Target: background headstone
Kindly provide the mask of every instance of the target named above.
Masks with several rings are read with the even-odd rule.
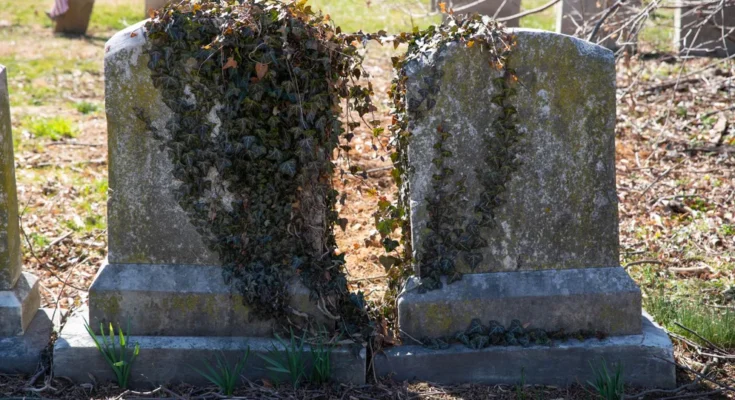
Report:
[[[735,1],[730,0],[723,3],[725,7],[720,10],[720,3],[712,3],[707,7],[690,6],[676,9],[675,14],[675,43],[681,55],[721,57],[728,57],[735,54]]]
[[[169,0],[145,0],[145,15],[148,16],[149,10],[154,9],[152,10],[157,10],[162,8]]]
[[[35,371],[40,353],[48,344],[52,326],[48,313],[38,311],[40,300],[38,279],[31,274],[22,272],[18,208],[14,168],[13,143],[6,68],[0,64],[0,373],[30,373]]]
[[[69,0],[69,8],[67,12],[60,16],[55,21],[55,27],[54,32],[58,33],[78,35],[82,35],[86,34],[94,4],[94,0]]]
[[[587,39],[596,24],[607,10],[615,4],[617,0],[562,0],[557,9],[557,19],[556,32]],[[604,22],[593,41],[611,49],[617,49],[616,41],[621,33],[613,34],[627,18],[635,14],[635,10],[640,4],[640,0],[628,0],[619,7],[617,11]],[[603,39],[612,34],[614,35],[603,41]]]
[[[476,13],[493,17],[497,13],[497,18],[507,17],[520,13],[521,0],[487,0],[480,2],[477,0],[432,0],[432,9],[439,10],[438,4],[442,2],[446,3],[447,11],[454,8],[458,14],[469,14]],[[519,20],[515,19],[506,22],[505,25],[511,27],[515,27],[519,26]]]

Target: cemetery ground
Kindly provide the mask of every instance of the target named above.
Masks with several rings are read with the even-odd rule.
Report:
[[[735,386],[735,105],[735,64],[732,60],[678,59],[670,54],[673,20],[665,13],[656,17],[644,35],[640,54],[618,60],[617,157],[617,181],[620,220],[621,264],[643,289],[645,309],[670,331],[676,347],[680,386],[691,384],[688,391],[673,393],[652,393],[650,399],[718,392],[716,396],[731,396],[719,385]],[[87,37],[53,36],[43,2],[0,0],[0,61],[8,70],[18,186],[24,246],[24,268],[41,278],[42,307],[68,311],[84,305],[88,289],[106,254],[107,145],[102,64],[106,40],[119,30],[143,18],[142,3],[119,0],[97,0]],[[345,172],[334,181],[335,187],[346,196],[339,206],[340,216],[349,220],[344,230],[337,228],[338,248],[346,254],[351,289],[364,291],[371,300],[380,301],[387,279],[378,258],[383,252],[372,216],[380,197],[391,198],[395,192],[386,151],[388,137],[375,138],[365,130],[352,141],[352,150],[336,161]],[[594,398],[585,388],[523,387],[521,375],[518,386],[439,386],[428,383],[381,382],[365,387],[310,388],[292,392],[253,382],[239,394],[249,398],[566,398]],[[32,377],[0,376],[0,397],[24,396],[67,399],[140,397],[215,398],[210,388],[177,387],[155,388],[148,394],[125,393],[111,385],[71,385],[61,377],[46,381],[42,373]],[[376,0],[368,8],[363,0],[320,0],[313,3],[325,9],[346,31],[409,30],[412,22],[422,24],[438,21],[439,17],[413,18],[407,15],[425,12],[408,1],[399,8]],[[390,49],[371,44],[367,50],[367,68],[381,103],[380,118],[389,121],[386,91],[391,81]],[[521,26],[552,29],[553,10],[522,20]]]

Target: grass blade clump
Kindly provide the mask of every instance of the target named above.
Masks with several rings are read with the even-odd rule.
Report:
[[[117,339],[112,323],[109,324],[109,333],[105,335],[104,325],[100,322],[100,335],[101,341],[85,319],[85,328],[98,349],[114,372],[117,381],[120,388],[127,389],[132,365],[140,352],[140,348],[137,342],[131,350],[129,347],[130,343],[122,329],[118,327]],[[129,333],[129,325],[127,330]]]
[[[276,383],[282,381],[279,376],[287,375],[293,388],[298,388],[307,377],[306,371],[305,352],[304,348],[305,342],[305,335],[298,339],[291,330],[291,337],[289,342],[284,341],[277,333],[275,336],[281,348],[273,344],[267,355],[259,355],[267,364],[266,369],[274,374],[273,378]]]
[[[235,366],[231,368],[223,353],[215,355],[216,363],[210,363],[204,360],[205,369],[201,370],[193,366],[191,368],[219,388],[225,396],[232,396],[249,357],[250,353],[249,345],[243,356],[238,361]]]
[[[589,362],[594,374],[594,381],[588,381],[588,384],[593,387],[599,396],[600,397],[605,400],[622,400],[624,397],[624,382],[622,374],[622,365],[618,363],[613,374],[608,368],[604,359],[602,359],[598,368],[591,362]]]

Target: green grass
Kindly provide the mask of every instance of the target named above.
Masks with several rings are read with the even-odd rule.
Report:
[[[554,31],[556,24],[556,14],[557,6],[553,6],[540,13],[530,15],[521,19],[519,23],[521,27]],[[523,0],[521,3],[521,11],[524,11],[536,8],[548,3],[549,0]]]
[[[86,101],[83,101],[75,103],[75,107],[77,111],[85,115],[98,111],[99,108],[97,104],[88,102]]]
[[[97,1],[95,4],[90,22],[90,31],[108,31],[113,30],[117,31],[134,24],[147,18],[144,11],[144,1],[132,1],[126,4],[111,4]]]
[[[124,28],[146,18],[144,11],[144,0],[126,2],[97,0],[95,3],[90,21],[88,34],[93,33],[116,31]],[[25,28],[36,26],[51,28],[52,22],[45,13],[51,8],[52,1],[44,2],[8,0],[0,0],[0,18],[9,22],[13,28]]]
[[[412,27],[427,28],[430,24],[440,22],[440,15],[424,16],[429,7],[429,1],[425,0],[426,8],[422,9],[415,0],[373,0],[370,4],[365,0],[311,0],[309,4],[316,9],[321,9],[323,13],[329,14],[335,24],[341,27],[344,32],[352,32],[360,30],[367,32],[376,32],[380,30],[385,30],[390,33],[408,32],[412,31]]]
[[[35,138],[47,138],[55,141],[64,138],[72,138],[76,137],[78,133],[69,119],[62,117],[45,118],[33,117],[29,117],[24,120],[22,124]]]
[[[679,334],[704,345],[703,340],[677,325],[678,323],[696,332],[703,337],[718,346],[728,349],[735,348],[735,309],[723,309],[683,300],[671,300],[660,294],[655,297],[651,297],[644,303],[644,307],[654,318],[657,322],[665,327],[670,331]]]

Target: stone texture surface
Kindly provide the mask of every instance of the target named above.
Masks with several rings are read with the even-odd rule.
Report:
[[[641,332],[641,294],[639,289],[622,267],[547,271],[524,271],[465,275],[462,280],[422,294],[414,290],[417,279],[413,278],[399,297],[398,303],[399,323],[402,331],[413,338],[451,336],[468,328],[472,319],[478,318],[485,324],[494,319],[507,327],[514,318],[533,328],[555,331],[562,329],[566,332],[575,332],[581,329],[605,332],[610,335],[622,335],[637,334]]]
[[[55,27],[54,31],[58,33],[80,35],[84,35],[88,27],[94,4],[94,0],[69,0],[69,10],[64,14],[58,17],[55,21]]]
[[[456,13],[461,14],[469,14],[476,13],[491,16],[495,16],[496,12],[498,18],[511,16],[520,13],[521,0],[488,0],[471,6]],[[446,3],[448,9],[459,9],[476,2],[478,0],[451,0],[447,1],[441,0],[432,0],[432,8],[438,11],[438,4],[442,2]],[[504,23],[510,27],[516,27],[520,24],[518,18]]]
[[[674,17],[675,27],[674,31],[675,37],[674,41],[681,55],[720,57],[728,57],[735,54],[735,3],[728,3],[724,8],[724,13],[717,12],[710,18],[711,12],[692,7],[676,8]],[[723,28],[725,39],[723,42]]]
[[[133,336],[129,340],[139,343],[141,348],[140,355],[132,367],[131,380],[132,387],[147,389],[162,384],[186,382],[195,385],[209,385],[207,381],[191,367],[204,368],[204,360],[212,360],[213,355],[222,352],[232,365],[249,345],[251,353],[245,368],[244,376],[252,380],[264,377],[270,377],[265,369],[265,362],[257,355],[265,355],[274,345],[278,345],[273,339],[240,337],[167,337]],[[112,372],[94,345],[92,340],[84,329],[84,315],[80,313],[70,318],[55,345],[54,352],[54,371],[56,376],[63,376],[78,382],[91,382],[90,373],[99,382],[114,381]],[[366,361],[365,350],[341,347],[333,349],[331,357],[333,379],[337,382],[355,384],[364,384],[366,375]],[[308,358],[311,352],[307,346],[306,351]]]
[[[37,313],[35,308],[34,311],[35,315],[24,335],[4,337],[0,334],[0,373],[11,374],[31,374],[37,371],[40,356],[42,352],[48,348],[52,331],[54,326],[54,310],[46,309],[39,310]],[[61,314],[56,313],[55,317],[58,323]]]
[[[517,42],[509,63],[518,75],[517,93],[511,101],[518,111],[517,127],[521,135],[518,157],[520,166],[507,185],[503,197],[509,200],[495,211],[495,228],[481,228],[480,234],[488,244],[482,251],[483,261],[474,272],[609,267],[618,265],[618,234],[614,136],[615,114],[615,74],[613,54],[605,48],[571,37],[543,31],[517,29]],[[454,180],[465,179],[465,206],[461,215],[472,218],[482,190],[477,178],[477,172],[488,155],[483,142],[484,137],[496,135],[494,123],[501,109],[490,101],[498,93],[493,81],[500,73],[488,67],[487,57],[478,48],[452,45],[408,64],[408,99],[419,103],[418,112],[410,114],[412,135],[408,151],[409,163],[413,171],[409,178],[413,251],[420,253],[428,222],[427,200],[432,194],[432,177],[437,171],[431,160],[436,157],[437,127],[440,123],[451,135],[445,146],[453,155],[444,160],[446,166],[454,169]],[[425,98],[427,82],[439,75],[435,107],[428,113]],[[454,261],[461,272],[471,272],[461,256]]]
[[[21,261],[18,207],[15,178],[12,130],[7,79],[7,69],[0,64],[0,291],[9,290],[14,287],[21,274]]]
[[[40,305],[39,283],[37,278],[29,273],[23,273],[12,290],[0,291],[0,337],[9,336],[23,335],[26,329],[30,324]]]
[[[161,336],[270,336],[272,332],[272,321],[251,320],[249,307],[242,305],[242,296],[224,282],[220,267],[210,266],[114,264],[108,264],[101,268],[90,289],[89,312],[91,324],[97,329],[100,322],[118,324],[129,329],[132,335]],[[330,323],[309,299],[309,290],[297,281],[288,288],[291,295],[291,307],[313,316],[322,324]]]
[[[596,24],[608,8],[615,4],[615,0],[562,0],[557,7],[557,14],[556,31],[561,33],[586,39]],[[616,40],[618,36],[615,32],[627,18],[635,14],[637,9],[641,4],[641,0],[628,0],[611,16],[603,24],[594,41],[612,49],[617,49]],[[608,40],[602,40],[609,36]]]
[[[572,339],[564,343],[556,343],[551,346],[507,347],[490,347],[480,350],[473,350],[461,345],[455,345],[445,350],[432,350],[419,346],[402,346],[386,349],[372,360],[378,376],[391,376],[398,381],[409,380],[429,381],[439,384],[474,383],[493,384],[517,384],[523,375],[527,384],[566,386],[594,379],[590,361],[598,366],[603,358],[609,365],[621,363],[626,384],[642,387],[671,388],[676,387],[676,379],[672,344],[666,333],[644,316],[642,334],[636,335],[612,337],[602,340],[592,339],[582,342]]]
[[[145,42],[144,21],[121,31],[106,43],[105,66],[105,78],[106,108],[108,127],[109,171],[108,231],[109,262],[113,264],[170,264],[215,265],[219,263],[217,255],[210,251],[174,197],[174,189],[179,183],[171,177],[172,165],[165,151],[161,151],[161,143],[155,140],[139,117],[139,112],[151,119],[151,123],[164,132],[172,113],[162,101],[158,90],[153,87],[147,63],[148,57],[144,51]]]

